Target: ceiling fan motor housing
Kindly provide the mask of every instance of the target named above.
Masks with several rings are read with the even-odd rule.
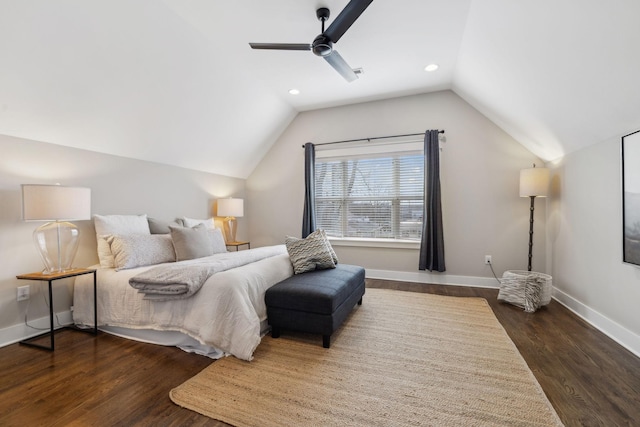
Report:
[[[326,36],[320,33],[314,40],[312,44],[312,50],[315,55],[322,57],[328,56],[332,52],[333,48],[333,44],[331,40]]]

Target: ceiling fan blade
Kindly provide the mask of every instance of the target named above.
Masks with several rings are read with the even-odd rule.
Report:
[[[324,59],[349,82],[355,81],[358,77],[357,75],[336,50],[333,50],[331,54],[324,56]]]
[[[305,44],[283,43],[249,43],[252,49],[259,49],[282,50],[300,50],[307,51],[311,50],[311,44]]]
[[[359,17],[373,0],[351,0],[334,20],[329,27],[324,33],[333,43],[336,43]]]

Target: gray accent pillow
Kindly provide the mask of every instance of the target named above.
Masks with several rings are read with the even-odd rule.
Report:
[[[132,234],[130,235],[111,235],[106,238],[114,258],[114,263],[116,270],[120,270],[175,261],[175,254],[170,235]]]
[[[147,218],[148,220],[149,229],[151,234],[170,234],[170,230],[169,226],[171,225],[175,226],[179,226],[183,225],[176,222],[170,223],[166,221],[160,220],[153,218]]]
[[[169,226],[177,261],[187,260],[200,258],[212,255],[212,251],[209,237],[204,226],[197,226],[193,228],[183,227]]]
[[[299,274],[315,270],[334,268],[336,265],[330,252],[323,235],[319,233],[316,234],[312,233],[304,239],[299,239],[288,235],[285,240],[286,247],[294,270],[294,274]]]
[[[220,229],[209,229],[204,224],[200,224],[192,228],[169,225],[172,240],[177,261],[195,259],[213,255],[217,253],[227,252],[226,246]]]

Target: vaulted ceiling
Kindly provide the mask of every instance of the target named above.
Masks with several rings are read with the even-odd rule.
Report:
[[[640,13],[638,0],[566,0],[562,1],[464,0],[375,0],[335,46],[351,67],[365,70],[358,80],[348,83],[322,59],[304,51],[260,51],[250,49],[248,42],[310,43],[321,30],[314,11],[320,6],[331,9],[330,25],[349,0],[253,0],[231,1],[195,0],[0,0],[0,134],[8,135],[245,178],[299,111],[451,89],[545,161],[640,128],[640,28],[636,21]],[[436,72],[424,72],[426,64],[439,64]],[[294,97],[287,92],[294,88],[301,92]]]

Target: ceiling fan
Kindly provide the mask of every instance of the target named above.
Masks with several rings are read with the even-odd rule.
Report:
[[[344,34],[359,17],[373,0],[351,0],[325,31],[325,21],[329,18],[330,12],[328,8],[318,8],[315,14],[322,24],[322,33],[315,38],[311,44],[279,43],[249,43],[252,49],[291,50],[310,50],[316,55],[322,57],[349,82],[358,78],[358,73],[352,69],[333,47]]]

